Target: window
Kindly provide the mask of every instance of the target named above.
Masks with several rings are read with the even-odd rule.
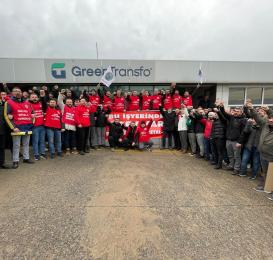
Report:
[[[237,88],[229,88],[229,102],[228,100],[229,105],[242,105],[244,104],[245,96],[245,88],[240,88],[241,87]]]
[[[269,105],[273,104],[273,89],[272,87],[270,88],[264,88],[264,102],[262,103],[267,104],[271,104]]]
[[[146,90],[148,90],[151,94],[153,90],[153,86],[132,86],[134,85],[130,86],[130,91],[136,90],[136,92],[137,90],[139,94],[143,89]]]
[[[254,87],[256,88],[247,88],[246,98],[249,99],[251,99],[253,104],[256,105],[262,104],[262,94],[263,88],[259,87]]]

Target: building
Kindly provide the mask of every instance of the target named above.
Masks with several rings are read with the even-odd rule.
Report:
[[[247,98],[251,98],[256,106],[264,104],[273,106],[273,62],[238,62],[216,61],[188,61],[166,60],[95,60],[73,59],[16,59],[2,58],[0,61],[0,82],[8,83],[9,86],[19,85],[24,88],[28,88],[32,86],[40,86],[45,84],[51,86],[57,84],[62,88],[70,88],[77,92],[84,90],[89,90],[97,85],[108,66],[111,66],[115,77],[115,81],[111,88],[113,90],[120,88],[126,90],[130,90],[134,89],[139,90],[146,89],[151,91],[155,88],[169,88],[170,82],[176,82],[181,94],[185,90],[189,90],[193,95],[194,103],[198,104],[199,100],[207,93],[213,102],[216,98],[222,99],[230,106],[238,106],[243,104]],[[203,84],[197,88],[199,77],[198,72],[201,66],[203,74]]]

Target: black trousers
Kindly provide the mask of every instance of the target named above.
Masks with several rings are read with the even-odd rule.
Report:
[[[108,139],[110,147],[113,148],[118,147],[122,147],[122,142],[119,142],[119,137],[117,137],[109,136],[109,139]]]
[[[174,136],[175,148],[177,149],[181,149],[181,145],[180,138],[178,130],[175,130],[174,132]]]
[[[5,135],[0,135],[0,166],[2,166],[5,162]]]
[[[222,166],[222,162],[224,158],[225,149],[225,145],[226,141],[224,138],[215,138],[215,140],[214,138],[212,142],[213,146],[213,150],[215,151],[214,157],[215,155],[215,162],[216,162],[218,166]]]
[[[168,137],[168,148],[172,148],[172,140],[174,137],[174,131],[163,131],[162,142],[162,148],[165,148],[166,144],[166,140]]]
[[[78,148],[80,151],[84,151],[86,148],[87,143],[89,136],[89,127],[84,127],[80,128],[77,128],[78,142]]]

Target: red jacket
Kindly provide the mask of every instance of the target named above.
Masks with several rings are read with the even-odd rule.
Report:
[[[139,106],[140,100],[139,96],[135,96],[131,95],[128,99],[129,99],[128,110],[131,111],[136,111],[140,109],[140,104]]]
[[[141,128],[141,123],[138,127],[135,134],[136,136],[137,138],[138,136],[138,141],[139,143],[144,142],[149,142],[150,140],[150,135],[149,131],[152,124],[152,120],[150,120],[148,124],[143,128],[142,126]]]
[[[37,102],[35,103],[30,103],[32,110],[34,113],[34,119],[35,117],[34,125],[35,127],[44,125],[44,115],[41,102]]]
[[[172,102],[172,98],[170,94],[168,96],[167,94],[163,102],[163,106],[166,110],[171,109],[172,109],[173,105]]]
[[[113,103],[111,98],[105,95],[104,94],[103,101],[103,108],[106,112],[108,109],[109,108],[110,108],[112,112],[113,107]]]
[[[143,97],[142,95],[142,110],[149,110],[150,108],[150,106],[152,98],[153,97],[144,95]]]
[[[13,120],[14,124],[19,126],[22,125],[29,125],[33,123],[32,118],[32,109],[30,104],[28,101],[18,102],[14,101],[13,99],[9,99],[7,102],[10,107],[12,111]]]
[[[46,111],[45,120],[44,124],[45,126],[50,128],[61,129],[62,125],[61,124],[61,113],[60,109],[49,107],[48,107]]]
[[[152,100],[152,109],[155,110],[159,110],[159,107],[162,103],[162,96],[158,94],[159,95],[155,95],[151,96]]]
[[[190,95],[187,97],[182,96],[182,101],[185,106],[192,106],[192,96]]]
[[[80,105],[79,104],[76,108],[75,113],[75,120],[77,125],[82,125],[82,127],[89,127],[90,125],[90,109],[88,107]]]
[[[91,103],[90,106],[90,113],[93,113],[97,111],[97,108],[100,103],[100,99],[99,95],[90,95],[89,98],[89,102]]]
[[[174,94],[172,98],[172,100],[173,108],[177,109],[175,108],[181,109],[181,107],[182,97],[178,94]]]
[[[119,96],[115,96],[113,102],[113,111],[116,112],[124,112],[125,106],[125,97],[123,96],[117,97]]]
[[[64,106],[64,110],[62,118],[62,122],[65,124],[74,126],[76,125],[75,116],[75,112],[76,108],[74,106],[70,107],[66,105]]]
[[[213,121],[211,120],[202,118],[201,121],[201,123],[205,125],[204,136],[206,138],[210,138],[212,129]]]

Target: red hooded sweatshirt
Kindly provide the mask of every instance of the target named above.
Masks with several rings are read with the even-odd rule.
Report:
[[[201,121],[202,124],[205,125],[204,136],[206,138],[210,138],[211,133],[212,129],[213,121],[211,120],[202,118]]]
[[[150,135],[149,131],[152,124],[152,120],[150,120],[148,124],[144,127],[141,127],[141,124],[144,122],[146,125],[146,122],[144,121],[141,122],[136,131],[135,136],[138,136],[138,139],[139,143],[144,142],[149,142],[150,140]]]
[[[79,104],[76,108],[75,113],[75,120],[77,125],[82,125],[82,127],[89,127],[90,125],[90,109],[88,107],[80,105]]]

